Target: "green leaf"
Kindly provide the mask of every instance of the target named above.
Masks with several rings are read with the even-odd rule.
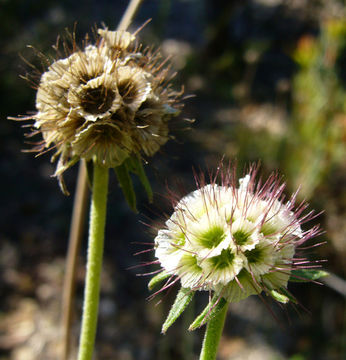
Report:
[[[127,167],[124,163],[114,168],[119,184],[122,189],[123,193],[128,204],[133,211],[137,213],[136,202],[136,196],[133,188],[133,184]]]
[[[148,285],[149,290],[153,290],[157,285],[170,276],[170,274],[164,271],[162,271],[153,277],[150,281]]]
[[[270,290],[269,293],[275,300],[281,303],[285,303],[285,304],[289,302],[289,297],[281,293],[276,290],[272,289],[274,290]]]
[[[153,194],[151,186],[149,181],[146,175],[145,171],[143,167],[142,161],[139,157],[133,156],[129,158],[125,161],[125,162],[129,170],[130,171],[137,175],[147,194],[149,202],[152,203],[153,199]]]
[[[182,287],[178,293],[174,303],[167,317],[167,318],[162,327],[162,333],[165,333],[168,329],[179,317],[191,301],[195,293],[195,292],[190,289]]]
[[[310,269],[302,269],[298,270],[295,270],[291,271],[291,276],[289,280],[289,281],[294,282],[306,282],[313,281],[317,280],[322,277],[328,276],[330,274],[327,272],[322,270]]]
[[[192,331],[202,326],[212,319],[227,305],[227,301],[223,298],[220,299],[220,295],[219,294],[215,294],[211,300],[205,308],[200,315],[197,316],[197,317],[190,326],[188,330]],[[216,304],[217,300],[219,302]]]

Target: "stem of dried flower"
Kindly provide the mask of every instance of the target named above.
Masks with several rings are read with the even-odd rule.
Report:
[[[69,243],[66,262],[66,270],[64,282],[62,308],[62,331],[63,335],[62,354],[62,359],[67,360],[69,356],[70,348],[72,312],[75,290],[75,282],[78,254],[83,233],[83,225],[85,217],[88,195],[86,171],[84,162],[81,162],[80,164],[76,189],[76,195],[74,199],[71,226],[69,238]],[[117,30],[126,30],[129,26],[143,0],[131,0],[118,26]]]
[[[100,291],[100,281],[102,266],[104,243],[104,238],[108,188],[109,168],[98,165],[95,160],[94,165],[93,183],[90,216],[88,249],[87,265],[82,322],[78,356],[78,360],[91,360],[92,358],[96,333],[98,314],[98,310]]]

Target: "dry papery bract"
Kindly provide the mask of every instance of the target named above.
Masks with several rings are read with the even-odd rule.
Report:
[[[80,159],[91,160],[108,168],[120,166],[127,158],[134,155],[143,159],[153,156],[170,137],[170,120],[180,112],[182,91],[174,91],[171,87],[171,81],[174,75],[171,73],[168,59],[163,60],[158,50],[149,47],[145,48],[136,41],[136,35],[126,31],[110,31],[106,29],[97,29],[95,44],[91,44],[87,35],[80,49],[76,44],[74,33],[70,37],[70,43],[66,39],[63,45],[65,56],[50,63],[47,70],[42,75],[37,86],[36,105],[37,112],[33,115],[20,118],[26,120],[34,120],[33,130],[29,136],[42,132],[43,140],[32,150],[41,153],[51,149],[55,150],[52,161],[59,159],[55,173],[63,190],[66,192],[62,177],[63,172]]]

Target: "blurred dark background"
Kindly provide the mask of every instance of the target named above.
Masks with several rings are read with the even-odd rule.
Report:
[[[261,171],[264,175],[276,169],[283,175],[290,193],[301,185],[300,198],[305,199],[318,211],[325,210],[318,220],[326,232],[317,241],[327,241],[326,245],[311,251],[311,258],[329,260],[325,267],[333,274],[320,286],[313,284],[293,284],[290,288],[305,308],[289,306],[282,308],[268,300],[277,320],[259,299],[253,297],[231,306],[220,348],[220,360],[247,359],[334,360],[346,358],[345,280],[346,276],[346,149],[346,30],[345,3],[341,0],[171,0],[147,1],[143,3],[131,29],[135,30],[148,19],[153,19],[140,33],[142,43],[159,45],[164,55],[173,54],[172,65],[179,72],[175,80],[177,89],[184,83],[185,93],[197,96],[186,101],[182,116],[197,119],[191,131],[176,131],[176,140],[170,141],[150,162],[146,169],[155,193],[154,206],[148,204],[140,186],[136,182],[140,214],[135,216],[126,205],[113,174],[111,178],[99,328],[97,336],[97,359],[141,360],[154,359],[197,359],[204,329],[188,334],[186,330],[191,319],[207,302],[206,296],[200,293],[186,316],[169,330],[166,336],[160,335],[160,326],[173,300],[175,290],[164,297],[162,303],[156,306],[160,296],[148,303],[147,278],[135,276],[146,269],[127,269],[152,259],[152,254],[134,257],[133,254],[148,247],[133,242],[151,243],[155,235],[143,222],[154,224],[162,220],[162,210],[171,211],[164,199],[167,185],[172,189],[178,181],[189,191],[194,189],[192,167],[203,170],[215,168],[223,155],[227,159],[237,159],[240,168],[252,161],[261,161]],[[27,48],[28,43],[46,54],[54,54],[51,46],[67,26],[71,30],[77,21],[77,38],[82,38],[92,26],[104,24],[114,30],[128,2],[124,0],[112,1],[0,0],[0,148],[0,161],[2,200],[0,204],[0,360],[57,359],[59,348],[59,319],[64,265],[73,197],[65,197],[58,188],[49,154],[37,158],[21,151],[31,147],[24,143],[24,130],[19,123],[7,120],[7,116],[15,116],[35,110],[35,92],[20,76],[31,70],[18,54],[31,62],[35,61],[35,52]],[[77,342],[82,301],[86,241],[84,241],[78,272],[76,313],[73,334]],[[66,173],[67,185],[73,194],[77,172],[76,167]]]

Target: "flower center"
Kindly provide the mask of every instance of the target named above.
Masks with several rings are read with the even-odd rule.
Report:
[[[265,222],[261,228],[260,231],[264,236],[272,235],[276,233],[277,231],[277,230],[274,225],[269,223],[270,222]]]
[[[226,236],[225,232],[223,228],[215,225],[207,230],[207,231],[201,234],[200,234],[198,239],[201,245],[209,249],[213,248],[219,245]]]
[[[89,81],[94,79],[101,75],[102,74],[98,72],[94,72],[92,73],[80,73],[78,76],[81,85],[82,84],[87,84]]]
[[[217,256],[210,258],[210,262],[211,261],[214,268],[219,270],[222,269],[229,267],[232,264],[235,257],[235,254],[230,251],[229,249],[224,249],[226,250],[222,250],[221,254]]]
[[[102,85],[96,88],[90,88],[86,90],[84,94],[82,94],[81,99],[81,105],[83,109],[87,112],[91,114],[101,114],[105,112],[110,109],[115,98],[115,94],[112,90],[108,89]]]
[[[249,233],[245,231],[240,229],[240,230],[235,231],[232,235],[234,240],[236,244],[240,246],[246,244],[248,241],[250,237],[250,235]]]
[[[261,262],[263,259],[263,251],[262,249],[257,247],[252,250],[246,251],[244,253],[248,261],[248,263],[252,264]]]
[[[179,233],[175,239],[175,245],[180,247],[185,245],[186,240],[185,237],[184,233]]]
[[[179,269],[182,273],[186,274],[189,272],[201,273],[202,272],[202,268],[198,265],[196,257],[192,255],[183,255],[180,262]]]
[[[118,89],[119,93],[123,99],[123,101],[127,104],[131,104],[135,99],[138,94],[137,87],[130,81],[123,81],[122,83],[118,84]]]

